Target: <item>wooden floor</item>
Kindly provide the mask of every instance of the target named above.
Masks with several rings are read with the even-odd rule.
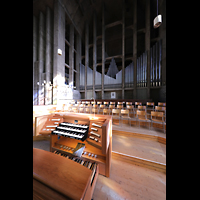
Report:
[[[152,128],[154,129],[149,130],[148,128],[140,127],[131,127],[124,123],[123,126],[113,125],[112,153],[111,168],[111,172],[109,178],[99,175],[93,195],[93,200],[107,199],[111,200],[122,199],[155,199],[161,200],[166,199],[166,134],[162,130]],[[43,149],[49,151],[50,149],[50,141],[46,140],[39,141],[38,139],[33,142],[33,147]]]

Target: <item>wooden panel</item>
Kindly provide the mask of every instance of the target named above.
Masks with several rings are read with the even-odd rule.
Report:
[[[51,188],[46,185],[45,185],[39,181],[35,179],[33,179],[33,200],[49,199],[50,200],[50,199],[65,200],[67,199],[66,196],[65,196]]]
[[[146,167],[150,169],[151,169],[165,173],[166,173],[166,164],[153,161],[137,157],[128,155],[126,154],[124,154],[117,152],[112,151],[112,156],[114,156],[116,160],[117,159],[123,160],[123,162],[126,162],[134,164],[139,166]]]
[[[37,149],[33,148],[33,178],[47,186],[57,191],[63,195],[69,198],[74,199],[83,199],[84,193],[85,195],[87,185],[90,184],[90,180],[92,172],[92,171],[85,167],[69,159],[67,159],[61,156],[58,156],[49,152],[39,149]]]

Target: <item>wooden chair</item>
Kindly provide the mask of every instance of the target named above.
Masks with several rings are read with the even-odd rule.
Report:
[[[118,119],[119,121],[119,125],[120,123],[120,110],[118,109],[112,109],[112,122],[113,124],[113,119]]]
[[[147,110],[154,110],[154,106],[155,108],[154,103],[155,102],[146,102],[146,106]]]
[[[92,108],[91,113],[99,114],[98,113],[98,109],[96,108]]]
[[[135,102],[135,107],[136,109],[138,105],[141,106],[142,104],[142,102]]]
[[[120,104],[120,106],[118,103],[117,108],[118,109],[123,109],[123,105]]]
[[[143,111],[137,110],[136,114],[137,112],[137,121],[139,121],[139,128],[140,126],[140,121],[145,122],[149,122],[149,128],[150,130],[150,126],[151,120],[150,121],[147,117],[147,115],[146,111]]]
[[[84,107],[79,107],[79,113],[84,113],[85,111],[84,112]]]
[[[164,125],[163,126],[164,134],[165,132],[165,128],[166,122],[164,121],[164,117],[163,112],[159,112],[151,111],[151,126],[152,128],[152,123],[156,123]]]
[[[77,100],[77,104],[80,105],[81,103],[81,101],[79,100]]]
[[[87,107],[86,106],[84,112],[87,113],[91,113],[91,109]]]
[[[108,108],[104,108],[103,111],[103,115],[110,115],[110,110]]]
[[[146,106],[138,106],[138,110],[142,110],[146,111]]]
[[[133,116],[134,117],[135,116],[134,105],[128,105],[127,104],[126,109],[129,110],[130,117]]]
[[[166,118],[166,107],[155,106],[155,111],[162,112],[164,113],[164,118]]]
[[[105,105],[100,104],[100,106],[98,108],[98,113],[102,113],[101,112],[103,113],[103,109],[105,108]]]
[[[72,107],[72,108],[71,112],[78,113],[78,107]]]
[[[97,104],[93,104],[92,107],[93,108],[98,108],[98,105]]]
[[[129,110],[121,109],[120,113],[120,117],[121,117],[120,121],[122,121],[122,126],[123,124],[123,120],[128,120],[130,126],[132,124],[130,123],[131,121],[130,122],[131,119],[129,115]]]
[[[104,104],[107,108],[109,104],[109,102],[105,102],[104,100]]]
[[[110,102],[110,105],[115,105],[115,102]]]
[[[100,105],[103,103],[98,101],[97,104],[97,105],[101,106]]]
[[[131,106],[132,104],[132,102],[126,102],[126,106],[129,105]]]
[[[165,113],[166,109],[166,107],[156,106],[155,107],[155,111],[161,111]]]

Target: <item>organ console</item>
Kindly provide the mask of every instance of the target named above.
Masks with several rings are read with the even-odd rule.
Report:
[[[84,199],[91,199],[92,195],[95,185],[98,173],[107,177],[111,176],[110,175],[111,160],[112,142],[112,116],[104,115],[97,115],[81,113],[59,113],[55,114],[51,114],[43,116],[37,116],[36,123],[35,132],[36,136],[43,135],[50,135],[50,152],[46,152],[52,156],[49,156],[50,160],[45,162],[53,162],[56,170],[57,168],[56,163],[58,158],[56,157],[62,158],[63,165],[65,165],[65,169],[70,173],[73,168],[74,164],[78,165],[77,169],[80,169],[72,173],[71,176],[76,176],[76,179],[72,182],[76,181],[79,182],[78,176],[83,176],[85,169],[89,170],[87,183],[84,188],[88,188],[88,191],[82,191],[81,198]],[[63,192],[62,193],[71,198],[71,193],[69,195],[67,191]],[[54,184],[49,186],[44,176],[46,186],[49,187],[54,187]],[[76,194],[76,187],[75,187],[69,191]],[[50,167],[50,164],[44,164]],[[55,189],[60,192],[59,188]],[[42,161],[41,165],[46,161]],[[48,171],[55,170],[53,168]],[[60,172],[62,174],[66,172]]]

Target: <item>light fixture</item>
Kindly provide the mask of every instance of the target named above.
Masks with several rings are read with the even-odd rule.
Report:
[[[162,15],[158,15],[158,0],[157,1],[157,15],[154,19],[153,22],[153,26],[154,28],[158,28],[162,23]]]
[[[58,49],[58,55],[62,55],[62,50],[60,49]]]

